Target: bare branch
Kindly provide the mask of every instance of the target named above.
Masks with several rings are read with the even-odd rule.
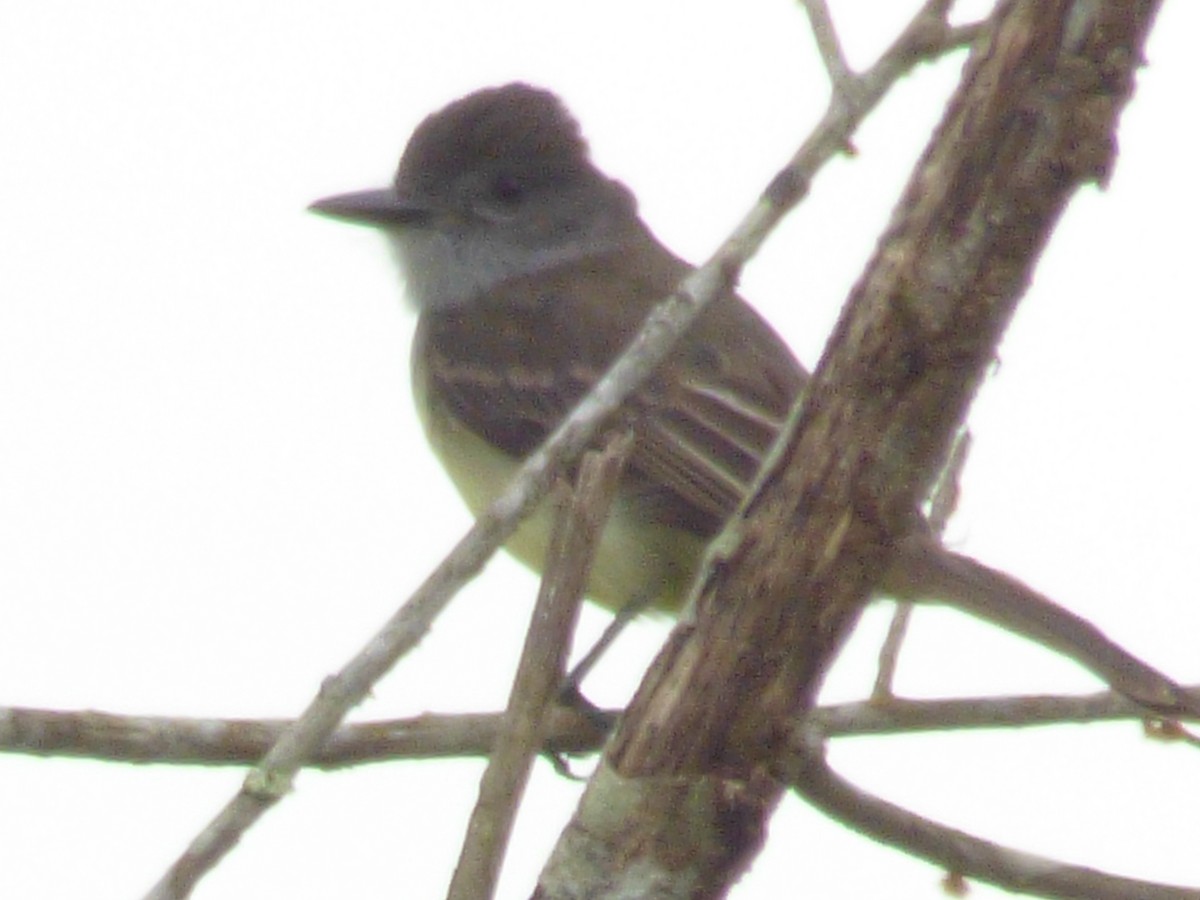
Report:
[[[823,0],[803,0],[802,4],[809,19],[815,42],[834,90],[843,90],[844,86],[853,83],[854,76],[842,49],[827,3]]]
[[[885,702],[894,695],[893,685],[901,648],[911,622],[913,606],[912,601],[897,601],[895,605],[887,633],[879,649],[877,671],[871,694],[874,701]]]
[[[209,766],[248,766],[256,762],[291,724],[291,720],[191,718],[123,715],[93,711],[69,711],[0,707],[0,751],[34,756],[95,759],[104,761]],[[1035,695],[918,700],[890,697],[883,704],[874,700],[820,707],[809,713],[806,722],[829,738],[973,729],[1014,728],[1138,720],[1144,718],[1145,710],[1118,693],[1108,691],[1076,696]],[[331,770],[389,761],[489,756],[496,743],[505,713],[425,714],[415,718],[354,723],[340,726],[307,766]],[[608,735],[593,716],[560,704],[548,708],[542,749],[548,753],[586,753],[598,750]],[[1164,740],[1198,741],[1172,720],[1150,720],[1152,736]],[[1200,685],[1186,689],[1195,702],[1200,703]],[[615,721],[621,710],[606,710],[603,715]]]
[[[1133,880],[1065,863],[995,844],[924,818],[859,789],[835,773],[827,763],[821,738],[801,728],[793,734],[790,746],[794,755],[780,766],[780,778],[799,789],[805,799],[845,825],[882,842],[946,868],[953,879],[973,878],[1015,891],[1068,900],[1198,900],[1200,890]]]
[[[910,700],[893,696],[881,704],[874,700],[820,707],[810,713],[806,721],[815,730],[829,737],[845,737],[981,729],[1006,729],[1106,722],[1145,720],[1145,709],[1117,692],[1105,691],[1077,696],[1027,695],[926,700]],[[1165,740],[1178,740],[1193,744],[1197,741],[1174,720],[1165,720],[1172,724],[1158,729],[1155,736]],[[1200,701],[1200,687],[1193,686],[1188,691],[1196,701]]]
[[[948,605],[1034,641],[1078,662],[1150,712],[1169,716],[1196,715],[1200,708],[1181,686],[1108,638],[1094,625],[1012,577],[969,558],[935,546],[919,535],[915,540],[902,542],[898,552],[905,565],[893,568],[893,573],[902,570],[912,589],[901,593],[906,599]]]
[[[295,721],[280,719],[228,719],[122,715],[93,711],[69,711],[0,707],[0,751],[43,757],[81,758],[121,762],[211,766],[249,766],[257,762]],[[414,718],[355,723],[339,727],[306,766],[329,770],[400,759],[433,759],[489,756],[495,746],[504,712],[443,715],[425,714]],[[607,734],[589,715],[556,704],[548,710],[543,750],[554,753],[582,753],[598,750]]]
[[[632,441],[630,432],[611,437],[603,451],[584,454],[574,491],[560,502],[541,587],[515,678],[503,724],[480,784],[479,794],[447,895],[450,900],[470,900],[492,896],[513,823],[535,757],[544,744],[546,714],[563,682],[567,657],[593,559]]]
[[[864,89],[868,88],[868,80],[855,74],[845,55],[827,3],[823,0],[800,0],[808,18],[817,48],[829,78],[833,95],[832,103],[854,107],[864,102]],[[986,22],[951,27],[947,21],[948,8],[953,4],[938,0],[927,0],[900,40],[915,44],[923,41],[928,46],[949,50],[968,46],[976,40],[987,26]],[[883,55],[886,59],[896,51],[896,44]]]
[[[949,458],[940,475],[930,501],[929,527],[931,532],[940,538],[957,505],[960,491],[960,479],[970,445],[970,433],[964,430],[956,440]],[[878,671],[872,691],[872,699],[881,702],[893,695],[893,685],[901,647],[911,621],[912,611],[912,601],[897,601],[888,632],[880,649]]]

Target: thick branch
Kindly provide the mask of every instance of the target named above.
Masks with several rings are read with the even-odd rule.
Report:
[[[1155,3],[1078,4],[1065,0],[1011,0],[998,11],[987,44],[978,48],[872,262],[856,287],[830,340],[783,452],[776,455],[734,532],[720,537],[695,592],[695,616],[681,622],[656,660],[541,878],[538,896],[720,897],[758,849],[767,817],[782,788],[768,773],[786,746],[790,719],[810,708],[824,675],[870,594],[881,584],[896,546],[921,524],[917,513],[1057,219],[1077,186],[1105,178],[1112,161],[1117,114],[1127,99]]]

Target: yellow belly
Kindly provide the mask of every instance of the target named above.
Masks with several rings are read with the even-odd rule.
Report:
[[[677,612],[704,547],[704,542],[696,536],[640,519],[634,512],[634,504],[618,493],[600,543],[588,585],[588,598],[614,611],[633,601],[648,600],[653,607],[666,612]],[[444,406],[429,402],[424,375],[418,363],[413,370],[414,398],[428,441],[471,511],[478,516],[508,483],[519,461],[489,444],[452,416]],[[505,544],[506,550],[540,574],[554,524],[547,503],[542,503]]]

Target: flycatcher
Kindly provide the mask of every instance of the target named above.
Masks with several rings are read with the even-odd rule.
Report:
[[[411,361],[415,401],[429,442],[472,511],[477,514],[499,493],[521,459],[535,448],[601,376],[632,338],[655,303],[670,294],[691,267],[662,246],[641,220],[631,191],[593,166],[577,123],[553,94],[520,83],[470,94],[424,120],[409,140],[392,187],[331,197],[312,204],[318,213],[380,228],[392,245],[419,317]],[[619,420],[636,435],[621,488],[599,548],[588,591],[592,599],[613,609],[643,600],[670,611],[678,607],[706,543],[733,512],[808,375],[768,324],[740,298],[730,293],[709,306],[655,376],[626,403]],[[552,522],[542,510],[517,531],[507,546],[518,558],[540,571]]]
[[[659,243],[639,217],[633,193],[592,165],[578,125],[555,95],[520,83],[471,93],[422,121],[407,144],[392,187],[330,197],[311,206],[326,216],[377,227],[389,238],[419,316],[412,356],[413,392],[428,440],[472,511],[478,514],[501,491],[519,461],[536,447],[600,377],[631,340],[656,302],[669,295],[692,268]],[[589,582],[590,598],[614,610],[636,601],[672,611],[680,606],[705,546],[739,503],[808,375],[769,325],[741,298],[730,292],[709,305],[649,382],[625,402],[616,422],[634,433],[634,443]],[[899,549],[880,590],[900,598],[940,597],[993,619],[1010,591],[1029,589],[975,562],[942,549],[932,537],[916,535]],[[518,558],[540,571],[552,523],[544,510],[522,525],[507,545]],[[1044,628],[1018,628],[1049,644]]]
[[[420,316],[412,356],[414,396],[430,443],[473,512],[479,513],[504,486],[520,459],[533,450],[592,386],[633,337],[656,302],[670,294],[692,268],[663,247],[640,220],[632,192],[592,165],[577,124],[554,94],[521,83],[475,92],[425,119],[410,138],[392,187],[327,198],[311,207],[324,215],[378,227],[389,238]],[[633,431],[634,443],[588,586],[592,599],[615,610],[647,601],[669,612],[678,609],[706,545],[736,508],[808,376],[773,330],[741,298],[730,292],[709,305],[647,384],[625,402],[615,424]],[[901,540],[878,589],[900,599],[941,599],[1072,657],[1140,704],[1176,710],[1172,684],[1082,620],[1003,573],[943,548],[932,535],[917,531]],[[545,510],[521,526],[507,545],[517,557],[540,571],[552,524]]]

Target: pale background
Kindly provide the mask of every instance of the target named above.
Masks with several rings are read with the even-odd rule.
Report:
[[[384,184],[409,132],[425,113],[478,86],[522,77],[558,89],[581,118],[599,162],[638,191],[645,217],[670,245],[695,260],[711,251],[817,117],[826,91],[802,14],[793,2],[425,3],[49,2],[0,2],[0,704],[161,714],[276,716],[295,714],[464,531],[469,519],[421,443],[408,396],[407,347],[414,321],[378,237],[305,214],[305,204],[328,193]],[[970,420],[976,439],[951,542],[1045,590],[1181,681],[1200,681],[1200,617],[1193,592],[1200,479],[1195,472],[1195,56],[1200,6],[1166,3],[1121,134],[1122,155],[1109,191],[1085,190],[1065,217]],[[1197,753],[1144,740],[1136,723],[1009,733],[840,741],[832,760],[865,787],[982,836],[1125,874],[1200,885]],[[339,774],[309,773],[197,892],[197,899],[438,897],[445,888],[481,764],[392,763]],[[137,898],[236,788],[243,772],[7,757],[0,757],[0,897]],[[962,56],[908,78],[858,136],[859,158],[837,161],[747,274],[742,287],[810,367],[956,77]],[[502,703],[535,587],[529,575],[504,558],[495,562],[356,716],[495,709]],[[790,799],[738,897],[937,898],[939,871],[861,838]],[[1098,685],[1074,666],[952,614],[921,612],[903,658],[898,688],[914,695],[1093,690]],[[579,790],[538,764],[500,896],[525,897]],[[885,0],[833,0],[853,60],[867,63],[916,5]],[[640,623],[588,686],[596,701],[618,703],[632,690],[668,624]],[[888,608],[875,607],[827,686],[830,700],[863,696]],[[583,633],[593,637],[605,618],[588,610]]]

